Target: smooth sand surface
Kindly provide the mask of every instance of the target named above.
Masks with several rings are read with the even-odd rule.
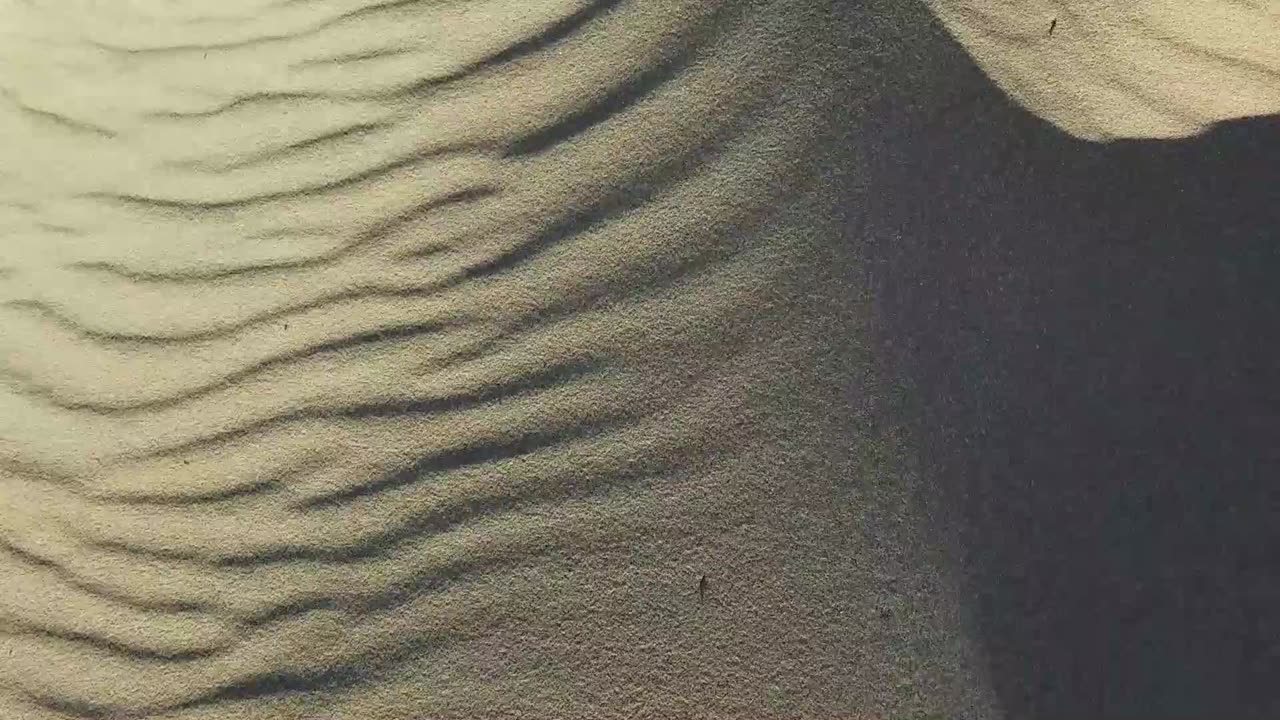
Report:
[[[1133,2],[1042,0],[929,0],[930,7],[973,55],[982,69],[1017,102],[1076,136],[1094,140],[1130,138],[1178,138],[1202,133],[1215,123],[1239,118],[1280,114],[1280,5],[1270,0],[1227,2],[1220,0],[1140,0]]]
[[[940,486],[926,378],[881,343],[911,336],[919,308],[883,315],[901,275],[884,248],[906,247],[942,206],[912,184],[949,176],[913,153],[925,147],[948,158],[952,108],[1012,108],[923,6],[892,2],[799,9],[791,2],[325,2],[0,4],[0,375],[0,717],[325,718],[532,717],[692,717],[991,718],[1014,712],[985,646],[954,495]],[[975,57],[1011,95],[1081,137],[1143,134],[1078,100],[1053,104],[1027,90],[1018,52],[976,42]],[[1194,125],[1155,114],[1140,120],[1153,136],[1190,132]],[[971,28],[940,6],[946,27],[968,42]],[[1275,97],[1258,89],[1238,115],[1255,114]],[[1219,101],[1195,122],[1226,117]]]

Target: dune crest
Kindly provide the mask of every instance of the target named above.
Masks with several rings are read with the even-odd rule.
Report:
[[[1018,102],[1077,137],[1092,140],[1184,137],[1197,134],[1220,121],[1280,113],[1280,3],[1209,0],[1141,0],[1133,2],[1038,0],[929,0],[928,4],[987,74]]]

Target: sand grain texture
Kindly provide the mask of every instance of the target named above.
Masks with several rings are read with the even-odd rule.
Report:
[[[1219,0],[1146,0],[1118,3],[1095,0],[929,0],[929,5],[993,80],[1019,103],[1078,137],[1094,140],[1134,138],[1176,138],[1199,134],[1223,120],[1280,114],[1280,3],[1268,0],[1234,2]]]
[[[1001,718],[983,643],[949,492],[911,415],[913,378],[877,349],[898,321],[883,314],[883,255],[948,207],[911,183],[946,182],[956,165],[912,157],[915,147],[960,153],[947,139],[975,106],[1031,123],[967,59],[965,48],[1009,96],[1081,138],[1190,135],[1213,121],[1275,111],[1274,54],[1261,26],[1207,76],[1132,114],[1114,102],[1115,85],[1081,72],[1066,94],[1045,93],[1040,82],[1132,29],[1118,14],[1091,35],[1060,18],[1050,54],[1036,57],[996,8],[925,4],[573,0],[445,2],[347,0],[138,2],[0,3],[0,718],[183,718],[678,717]],[[1228,38],[1169,12],[1143,16],[1182,42],[1219,48]],[[1237,106],[1204,88],[1243,78]],[[1146,39],[1116,50],[1150,65]]]
[[[980,718],[992,707],[944,557],[926,542],[912,494],[917,479],[876,408],[885,390],[861,341],[865,299],[822,264],[848,181],[831,182],[825,155],[845,99],[879,93],[872,80],[849,81],[851,17],[785,3],[560,1],[526,3],[367,2],[5,5],[2,27],[4,168],[3,391],[0,402],[0,460],[4,477],[2,711],[5,717],[315,718],[792,716],[893,717],[952,708]]]

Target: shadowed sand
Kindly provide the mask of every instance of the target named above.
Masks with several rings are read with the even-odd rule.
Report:
[[[0,573],[0,716],[126,718],[715,717],[970,718],[1052,716],[1057,709],[1140,708],[1167,688],[1137,653],[1095,671],[1100,631],[1067,633],[1081,608],[1107,614],[1105,578],[1134,569],[1105,555],[1107,533],[1080,521],[1118,498],[1104,485],[1064,517],[1053,504],[1101,462],[1109,434],[1056,445],[1041,436],[1027,465],[1000,464],[1023,438],[1010,392],[1052,407],[1081,383],[1057,380],[1033,395],[1047,356],[1019,365],[1018,313],[1051,313],[1070,338],[1141,273],[1114,261],[1077,317],[1035,288],[1071,291],[1094,282],[1087,260],[1134,205],[1095,195],[1105,162],[1143,163],[1147,148],[1107,150],[1070,139],[1005,99],[924,7],[891,2],[803,9],[781,2],[284,2],[0,6],[0,133],[1,218],[6,250],[0,263]],[[1131,418],[1150,409],[1117,368],[1168,350],[1140,342],[1100,355],[1106,392],[1131,393]],[[1027,604],[1058,579],[1042,558],[1101,597],[1065,599],[1042,625]],[[1073,235],[1054,230],[1054,192],[1096,203]],[[1139,528],[1132,562],[1163,560],[1157,519]],[[1181,699],[1209,709],[1232,688],[1210,678]],[[1150,303],[1191,271],[1176,261],[1137,301]],[[1248,227],[1265,228],[1264,197],[1235,196]],[[1069,435],[1090,426],[1090,399],[1059,415]],[[1206,280],[1208,291],[1257,313],[1249,292]],[[1199,178],[1194,146],[1169,162],[1169,171]],[[1155,583],[1155,593],[1202,577],[1192,565]],[[1029,466],[1062,494],[1020,491]],[[1006,242],[1005,266],[964,244]],[[1172,610],[1153,627],[1193,640]],[[1012,217],[1014,201],[1040,209],[1038,225]],[[1162,375],[1173,384],[1198,368],[1196,357]],[[1208,231],[1171,236],[1207,253]],[[1110,672],[1138,689],[1099,694]],[[1144,321],[1133,315],[1105,331],[1131,335]],[[1044,529],[1029,540],[1012,530],[1030,521]],[[1070,365],[1063,376],[1083,382],[1093,371]],[[985,349],[966,355],[976,322]]]

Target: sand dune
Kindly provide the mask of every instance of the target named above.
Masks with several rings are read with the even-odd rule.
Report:
[[[841,231],[830,210],[848,184],[824,180],[830,143],[852,92],[877,94],[877,77],[843,78],[857,53],[843,34],[856,20],[780,3],[458,3],[352,2],[6,7],[3,43],[4,226],[2,443],[4,592],[0,716],[313,718],[790,716],[893,717],[955,709],[980,718],[992,707],[945,555],[926,543],[911,468],[876,409],[885,391],[861,342],[862,297],[821,268],[823,246]]]
[[[986,718],[1003,716],[977,626],[951,498],[912,419],[913,389],[878,343],[895,328],[875,290],[878,252],[947,198],[907,194],[897,171],[943,181],[954,164],[905,163],[903,148],[946,142],[948,117],[1005,102],[964,56],[965,46],[1013,99],[1081,137],[1188,134],[1216,120],[1275,110],[1264,36],[1237,50],[1254,64],[1237,106],[1203,88],[1242,77],[1226,53],[1210,75],[1136,114],[1102,95],[1089,49],[1132,30],[1118,21],[1090,36],[1063,16],[1042,60],[996,10],[934,4],[959,46],[923,7],[888,1],[801,8],[786,2],[563,0],[242,2],[0,4],[0,594],[0,718],[195,718],[686,717]],[[1163,14],[1179,41],[1212,45],[1225,37]],[[1038,82],[1069,67],[1081,84],[1050,94]],[[1116,50],[1146,60],[1143,43]]]
[[[1126,138],[1175,138],[1201,133],[1215,123],[1239,118],[1280,114],[1280,6],[1273,2],[1227,2],[1216,0],[1112,2],[1048,0],[929,0],[930,6],[991,77],[1019,103],[1076,136],[1094,140]]]

